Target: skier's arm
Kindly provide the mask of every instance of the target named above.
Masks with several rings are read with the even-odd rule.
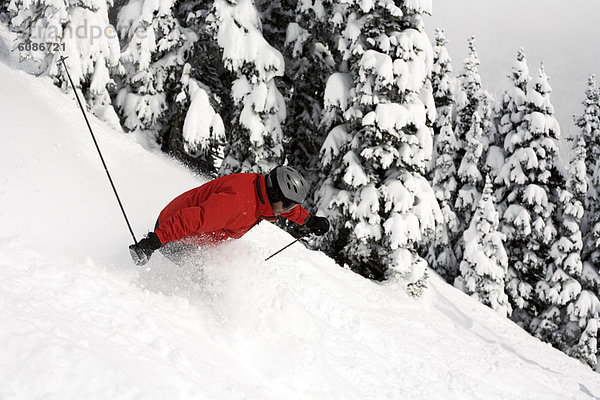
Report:
[[[300,225],[304,225],[311,216],[312,215],[301,206],[298,205],[291,210],[280,214],[283,217]]]
[[[228,222],[234,215],[237,209],[235,202],[235,194],[232,192],[222,192],[213,194],[203,203],[199,206],[181,209],[166,221],[161,221],[155,232],[163,245],[170,242],[175,241],[191,236],[220,230],[226,226]]]
[[[295,222],[301,225],[305,225],[312,233],[320,236],[324,234],[329,230],[330,226],[329,222],[326,217],[315,216],[311,216],[311,214],[302,207],[298,205],[288,212],[280,214],[281,216],[287,219]]]

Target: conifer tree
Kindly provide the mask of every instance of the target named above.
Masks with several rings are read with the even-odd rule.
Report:
[[[233,127],[238,121],[236,117],[239,113],[234,103],[231,89],[238,74],[226,68],[223,59],[223,51],[218,42],[218,25],[215,20],[213,2],[206,0],[191,0],[177,3],[174,14],[185,32],[193,32],[197,39],[186,53],[186,59],[191,68],[184,70],[180,80],[174,84],[171,80],[166,92],[170,104],[175,105],[165,110],[163,119],[169,123],[160,130],[161,149],[208,175],[217,176],[224,156],[223,151]],[[205,119],[200,123],[201,118],[193,117],[191,86],[183,81],[195,82],[202,91],[208,96],[208,105],[203,110],[203,115],[218,114],[224,127],[223,135],[219,134],[219,129],[214,129],[217,125],[212,125],[212,119]],[[190,134],[193,130],[184,130],[185,123],[196,119],[199,123],[200,131],[196,131],[199,135]],[[206,104],[202,99],[199,104]]]
[[[321,122],[323,129],[328,129],[328,133],[320,151],[320,164],[322,173],[316,186],[316,200],[319,211],[328,217],[331,227],[330,232],[318,242],[320,248],[343,265],[347,265],[348,260],[344,259],[346,240],[350,233],[349,225],[346,224],[346,217],[343,211],[349,199],[349,192],[340,187],[343,157],[350,149],[350,144],[352,137],[349,125],[344,116],[349,107],[353,85],[353,80],[351,74],[338,72],[333,74],[328,78],[324,95],[324,106]]]
[[[595,76],[593,74],[589,79],[586,94],[586,98],[583,103],[584,111],[582,115],[575,117],[575,123],[579,130],[579,135],[586,145],[586,151],[585,166],[587,173],[587,193],[584,204],[585,210],[584,232],[585,238],[584,252],[583,256],[584,260],[595,266],[596,273],[600,264],[600,91],[596,86]],[[600,289],[600,281],[597,284]]]
[[[324,92],[327,80],[334,70],[336,63],[330,49],[334,43],[332,32],[333,28],[329,19],[331,13],[332,5],[330,1],[299,0],[295,8],[296,19],[288,25],[285,37],[284,55],[286,59],[286,74],[289,84],[286,89],[289,95],[287,111],[288,115],[284,128],[284,146],[288,162],[304,174],[311,186],[315,187],[320,175],[320,160],[317,156],[327,133],[321,126]],[[315,201],[310,197],[307,201],[307,206],[311,207]]]
[[[553,107],[550,101],[551,88],[542,65],[536,78],[532,81],[533,85],[527,96],[527,101],[530,112],[526,117],[529,132],[537,139],[532,147],[536,152],[539,165],[545,168],[540,180],[545,186],[548,202],[548,209],[553,215],[552,219],[545,222],[544,231],[544,237],[554,241],[548,254],[550,263],[546,263],[544,275],[536,284],[536,290],[538,297],[542,302],[542,308],[550,301],[554,306],[557,302],[555,291],[562,300],[575,298],[582,289],[576,279],[581,273],[581,257],[582,242],[579,223],[583,215],[583,209],[581,203],[576,200],[570,191],[563,189],[568,185],[558,171],[557,142],[560,133],[558,123],[555,118]],[[569,178],[570,181],[581,180],[581,176]]]
[[[482,156],[487,149],[486,130],[490,129],[491,122],[490,97],[481,87],[481,79],[477,67],[480,63],[476,51],[474,37],[468,41],[469,51],[468,55],[464,62],[463,70],[458,77],[460,88],[456,96],[456,111],[455,134],[460,146],[457,155],[457,176],[458,190],[455,203],[455,210],[459,224],[458,233],[464,232],[468,227],[483,188],[483,177],[481,173],[484,167],[485,161]],[[457,258],[461,259],[464,243],[459,240],[453,244]]]
[[[19,35],[19,40],[25,43],[36,43],[30,51],[24,51],[21,56],[31,60],[38,65],[39,73],[46,73],[53,78],[56,84],[67,90],[68,85],[66,75],[59,60],[62,55],[67,56],[66,63],[75,86],[80,89],[90,110],[98,117],[116,128],[120,123],[112,105],[110,95],[116,85],[110,75],[117,73],[119,65],[119,44],[116,32],[108,22],[108,7],[112,6],[112,0],[107,0],[37,1],[11,0],[8,6],[10,21],[10,29]],[[53,43],[59,51],[40,51],[38,46],[42,44]]]
[[[521,282],[512,263],[524,251],[520,249],[511,249],[512,242],[525,237],[530,233],[530,222],[523,218],[529,217],[526,209],[514,204],[513,210],[524,216],[518,219],[524,233],[510,232],[510,226],[505,219],[505,215],[509,206],[513,205],[515,195],[511,195],[511,202],[508,195],[513,191],[513,183],[510,178],[512,167],[516,170],[516,174],[520,173],[518,182],[525,182],[526,180],[519,157],[513,155],[517,152],[525,155],[525,151],[515,147],[514,141],[518,141],[520,136],[517,132],[524,121],[526,93],[530,79],[528,66],[523,48],[518,51],[516,61],[512,64],[511,72],[508,76],[512,84],[511,88],[504,93],[500,109],[498,129],[499,135],[502,139],[503,153],[505,160],[495,179],[497,207],[501,217],[501,230],[506,236],[506,246],[509,259],[509,266],[506,277],[506,289],[514,311],[526,306],[524,298],[529,298],[532,289],[530,285]],[[519,313],[517,311],[513,317]]]
[[[524,49],[520,48],[517,53],[517,60],[513,63],[511,72],[508,76],[512,83],[512,87],[508,90],[504,92],[500,100],[497,104],[493,121],[493,136],[490,136],[486,164],[490,175],[494,180],[494,185],[496,190],[495,195],[498,202],[498,210],[502,216],[506,208],[506,187],[501,184],[501,179],[498,178],[500,171],[506,162],[507,155],[505,152],[505,141],[511,132],[516,131],[518,127],[523,121],[524,106],[528,84],[530,80],[529,69],[526,60]]]
[[[524,48],[520,48],[517,53],[517,57],[511,68],[511,73],[507,76],[511,81],[512,85],[511,89],[505,91],[502,101],[500,103],[499,122],[498,126],[499,140],[495,142],[504,145],[504,140],[509,132],[516,130],[523,120],[523,109],[526,97],[527,88],[531,78],[529,74],[529,68],[527,64]]]
[[[508,260],[503,243],[505,236],[499,232],[499,215],[496,210],[492,182],[487,176],[484,190],[478,204],[469,228],[464,233],[465,250],[460,267],[460,275],[456,280],[455,285],[482,303],[489,306],[503,316],[511,315],[511,307],[504,289],[504,281]]]
[[[487,137],[488,147],[485,164],[485,170],[490,177],[495,191],[497,191],[496,179],[505,161],[505,157],[503,145],[504,137],[504,132],[501,121],[503,116],[508,114],[508,108],[511,98],[506,90],[500,97],[500,98],[491,108],[491,116],[490,120],[491,124]]]
[[[463,231],[465,226],[469,224],[472,214],[481,194],[480,187],[483,181],[482,172],[482,157],[484,149],[483,140],[483,122],[480,115],[477,112],[472,115],[472,122],[469,130],[465,133],[461,142],[463,146],[464,152],[458,168],[457,175],[459,186],[455,207],[461,226],[458,230]],[[457,250],[457,254],[461,254],[461,250]]]
[[[574,135],[568,139],[571,143],[571,160],[569,166],[569,178],[567,182],[567,189],[574,195],[575,199],[584,204],[587,192],[588,192],[588,180],[586,164],[587,153],[585,139],[582,135]]]
[[[122,86],[117,97],[117,105],[123,121],[123,126],[129,130],[161,130],[162,126],[168,126],[170,122],[164,118],[167,105],[175,100],[167,92],[168,87],[179,81],[187,53],[197,38],[191,30],[181,27],[174,14],[174,0],[151,1],[147,0],[130,0],[119,10],[117,28],[123,43],[121,61],[125,72]]]
[[[282,124],[286,116],[286,112],[284,99],[275,84],[275,78],[284,74],[284,60],[282,54],[268,43],[262,35],[260,16],[252,0],[240,0],[234,1],[218,0],[214,2],[213,16],[213,25],[219,45],[223,52],[223,61],[226,68],[233,72],[236,76],[232,89],[232,95],[235,107],[234,119],[225,152],[225,158],[220,170],[221,174],[244,171],[267,172],[283,161]]]
[[[434,160],[432,186],[443,216],[443,222],[437,225],[435,233],[430,244],[427,259],[430,265],[434,269],[451,283],[458,274],[458,262],[454,253],[454,245],[458,239],[458,222],[454,207],[457,187],[456,168],[458,164],[458,143],[452,125],[452,117],[454,105],[454,96],[452,86],[452,79],[450,75],[452,71],[451,60],[446,47],[448,43],[442,30],[436,29],[435,34],[434,57],[432,73],[432,84],[434,101],[436,105],[437,117],[433,127],[434,135]]]
[[[335,128],[328,135],[323,152],[327,156],[335,155],[332,161],[332,176],[329,186],[330,198],[321,198],[320,203],[324,208],[331,207],[332,220],[343,225],[339,231],[337,225],[326,238],[333,248],[344,249],[333,256],[357,272],[374,279],[384,279],[394,273],[407,277],[414,292],[419,292],[422,287],[426,262],[416,254],[416,248],[426,235],[432,233],[436,222],[441,220],[441,214],[431,188],[424,176],[430,162],[432,149],[432,124],[436,117],[430,85],[427,78],[432,66],[432,48],[423,29],[421,14],[429,11],[427,1],[402,2],[399,7],[390,2],[366,3],[348,2],[340,21],[340,43],[337,48],[343,60],[339,70],[348,75],[340,75],[335,83],[350,81],[349,98],[345,97],[328,85],[326,94],[347,100],[342,131]],[[334,143],[341,145],[334,149],[326,148]]]
[[[581,251],[583,246],[581,233],[579,225],[583,211],[583,207],[580,201],[568,190],[561,190],[560,194],[561,206],[558,216],[559,234],[552,246],[550,256],[551,262],[546,273],[546,280],[538,282],[536,293],[546,308],[540,315],[532,321],[531,330],[534,335],[594,368],[597,366],[598,349],[597,345],[598,323],[600,319],[600,302],[597,296],[593,291],[583,289],[580,281],[582,272]],[[579,179],[571,173],[569,179],[572,182]],[[571,166],[580,156],[575,152]],[[568,187],[576,187],[571,182]]]
[[[584,111],[581,116],[575,116],[575,123],[579,130],[570,139],[572,143],[572,158],[570,168],[569,188],[577,200],[584,204],[584,220],[581,227],[584,236],[582,256],[583,264],[582,272],[579,279],[584,288],[576,301],[569,304],[567,308],[567,313],[569,320],[565,335],[565,341],[568,347],[567,353],[594,368],[598,365],[598,354],[597,339],[600,320],[600,302],[597,297],[600,289],[600,279],[598,275],[597,256],[600,225],[597,215],[599,208],[597,204],[599,189],[598,156],[600,152],[600,92],[596,86],[595,76],[591,75],[588,81],[588,87],[586,91],[586,98],[583,103]]]
[[[323,6],[319,0],[314,5],[312,1],[305,1],[301,7],[302,0],[255,0],[255,5],[261,16],[262,32],[264,37],[270,45],[279,50],[284,49],[288,42],[289,25],[299,18],[299,13],[303,13],[314,7],[316,9]]]
[[[456,97],[455,133],[459,141],[464,141],[467,133],[472,129],[473,121],[473,116],[478,112],[481,90],[481,79],[478,70],[478,66],[480,63],[475,46],[475,38],[471,37],[468,41],[468,53],[463,63],[463,69],[457,76],[459,87]],[[458,158],[462,160],[462,156],[465,152],[465,149],[460,149]]]
[[[20,43],[53,43],[62,44],[62,40],[65,33],[65,25],[70,21],[69,6],[66,1],[51,1],[39,0],[35,1],[17,0],[12,0],[2,3],[7,12],[8,25],[11,31],[17,33]],[[46,72],[53,60],[52,51],[45,51],[33,50],[30,46],[28,50],[20,50],[19,53],[21,60],[32,60],[37,66],[37,72],[42,73]]]
[[[212,106],[209,93],[204,85],[190,76],[191,66],[187,63],[183,69],[181,80],[182,90],[176,98],[177,106],[186,112],[182,127],[182,147],[186,154],[195,158],[195,164],[205,173],[216,172],[218,163],[218,159],[222,154],[226,139],[224,125],[221,117]]]
[[[533,291],[540,279],[544,280],[547,275],[546,264],[549,258],[550,247],[556,236],[557,231],[552,216],[556,208],[557,188],[564,187],[565,183],[556,166],[558,148],[559,126],[553,115],[553,109],[549,97],[551,89],[542,65],[530,88],[518,85],[528,79],[520,74],[514,76],[515,87],[512,102],[511,123],[516,125],[516,129],[508,131],[505,141],[505,149],[507,160],[497,179],[504,185],[505,205],[502,217],[502,230],[507,236],[506,248],[509,256],[507,291],[513,305],[513,320],[528,327],[532,319],[539,314],[541,306]],[[522,72],[526,71],[524,54],[520,50],[515,70]]]
[[[568,305],[576,300],[583,289],[578,281],[582,268],[581,258],[582,238],[579,223],[583,214],[583,206],[573,195],[570,191],[559,189],[559,205],[555,214],[556,223],[559,228],[557,237],[550,249],[549,260],[544,279],[538,281],[535,291],[543,310],[539,316],[533,319],[530,329],[535,336],[562,350],[567,348],[566,338],[567,325],[570,321],[567,313]]]
[[[567,350],[568,354],[591,366],[593,368],[597,368],[599,355],[597,339],[600,326],[600,302],[597,296],[594,292],[587,290],[583,290],[579,296],[576,302],[569,304],[568,311],[571,321],[568,327],[567,334],[567,340],[571,338],[578,339],[574,345]]]

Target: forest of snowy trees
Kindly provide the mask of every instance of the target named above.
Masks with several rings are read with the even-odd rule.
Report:
[[[432,12],[431,0],[343,0],[257,0],[115,0],[11,0],[0,6],[0,21],[17,35],[16,44],[59,43],[62,52],[33,50],[30,44],[19,55],[36,66],[36,73],[48,75],[63,89],[69,88],[57,59],[64,53],[70,73],[93,115],[127,132],[140,131],[191,168],[211,176],[240,172],[265,172],[284,162],[302,171],[312,186],[306,207],[327,216],[333,227],[327,235],[310,243],[333,257],[339,264],[373,280],[402,277],[410,294],[419,295],[426,287],[428,265],[449,282],[562,351],[596,368],[600,300],[600,91],[591,75],[580,115],[575,117],[576,133],[568,138],[571,154],[559,154],[560,129],[551,102],[551,88],[544,64],[530,72],[524,49],[518,49],[509,76],[510,89],[496,99],[484,88],[479,75],[475,37],[467,41],[468,55],[459,67],[453,67],[443,30],[437,29],[434,39],[426,35],[422,16]]]

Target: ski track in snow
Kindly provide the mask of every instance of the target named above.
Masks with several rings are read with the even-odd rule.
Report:
[[[374,283],[339,267],[326,256],[297,244],[265,263],[264,258],[294,239],[265,221],[240,240],[199,252],[184,268],[173,266],[157,252],[145,269],[133,266],[126,248],[131,240],[73,96],[63,94],[46,78],[35,78],[1,65],[0,120],[3,124],[3,143],[0,149],[0,278],[0,399],[378,399],[599,399],[600,377],[587,367],[531,337],[511,322],[446,284],[432,272],[430,288],[422,299],[408,298],[398,282]],[[158,212],[172,197],[203,182],[178,164],[153,151],[142,137],[115,132],[93,119],[92,124],[137,235],[152,227]],[[204,264],[202,276],[196,269],[197,258]]]

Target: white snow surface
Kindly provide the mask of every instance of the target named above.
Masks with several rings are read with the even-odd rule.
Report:
[[[34,78],[0,63],[0,120],[3,128],[0,156],[0,399],[7,399],[428,399],[557,399],[597,399],[600,395],[600,377],[586,366],[528,335],[514,324],[450,286],[431,272],[430,287],[422,299],[407,297],[398,282],[374,283],[338,266],[325,255],[296,244],[266,263],[262,259],[291,241],[292,237],[265,221],[240,240],[197,252],[204,261],[205,283],[194,284],[192,267],[175,267],[157,252],[145,269],[132,264],[127,247],[132,241],[74,98],[54,88],[48,78]],[[115,131],[92,117],[92,125],[138,239],[153,225],[159,211],[171,198],[201,183],[201,179],[147,145],[142,137]]]

